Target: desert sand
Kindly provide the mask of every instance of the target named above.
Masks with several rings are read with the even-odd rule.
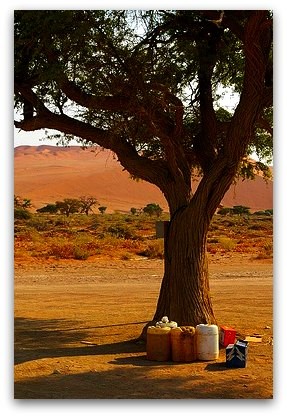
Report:
[[[137,182],[131,179],[129,173],[124,170],[110,151],[85,149],[75,146],[71,147],[43,146],[20,146],[15,148],[14,169],[14,193],[22,197],[31,199],[34,209],[42,207],[48,203],[53,203],[64,198],[76,198],[86,195],[91,195],[97,198],[101,205],[107,206],[107,212],[120,211],[129,211],[131,207],[140,208],[151,202],[158,204],[167,212],[167,204],[163,195],[157,187],[144,181]],[[265,182],[262,177],[257,176],[255,181],[246,180],[239,182],[231,187],[222,201],[223,205],[229,207],[236,205],[242,205],[250,207],[252,211],[272,208],[273,181]],[[195,189],[197,184],[194,182]]]
[[[212,257],[210,265],[210,282],[214,307],[219,324],[236,328],[238,339],[256,333],[262,336],[262,343],[249,343],[247,368],[227,369],[225,363],[225,349],[221,348],[218,360],[186,363],[147,361],[145,344],[135,342],[145,324],[151,319],[157,300],[163,269],[163,261],[136,259],[127,262],[98,260],[90,262],[64,261],[42,264],[24,264],[15,271],[15,398],[22,399],[218,399],[269,399],[273,397],[272,324],[272,265],[270,261],[254,261],[248,256],[240,255],[232,258]]]

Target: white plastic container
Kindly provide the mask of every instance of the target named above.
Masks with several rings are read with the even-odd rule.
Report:
[[[210,360],[214,360],[218,359],[219,355],[219,338],[218,325],[200,324],[196,326],[197,359],[209,361]]]

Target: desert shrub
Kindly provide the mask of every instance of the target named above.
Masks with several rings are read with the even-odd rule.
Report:
[[[220,237],[219,239],[218,237],[218,242],[222,247],[225,251],[230,251],[235,248],[236,244],[236,243],[233,239],[226,237]]]
[[[68,259],[73,258],[74,254],[74,245],[66,240],[65,239],[52,243],[50,246],[49,254],[59,259]]]
[[[112,225],[107,228],[107,232],[113,236],[118,237],[116,238],[131,239],[135,239],[136,237],[136,235],[134,231],[129,225],[125,224],[114,224],[116,225]]]
[[[261,249],[256,258],[259,259],[265,259],[272,258],[273,254],[273,245],[272,241],[266,241],[263,245]]]
[[[266,215],[265,211],[261,210],[259,211],[257,211],[252,214],[256,216],[261,215]]]
[[[156,259],[163,259],[164,257],[164,240],[162,239],[157,239],[147,244],[147,247],[143,250],[137,253],[140,254],[138,255],[149,257],[147,258]]]
[[[220,208],[217,212],[218,214],[223,215],[231,214],[232,212],[232,208],[228,207],[224,207]]]
[[[250,208],[246,206],[240,205],[235,205],[237,206],[233,206],[232,211],[232,213],[240,215],[246,214],[250,214]]]
[[[53,242],[50,246],[49,255],[52,256],[56,257],[58,259],[72,259],[83,260],[87,259],[90,255],[90,253],[86,247],[78,244],[75,244],[75,242],[70,242],[66,239],[61,239],[56,242]]]
[[[45,206],[36,210],[38,214],[39,213],[43,213],[56,214],[60,208],[55,204],[50,203]]]
[[[106,212],[107,207],[105,206],[101,206],[99,207],[98,208],[98,209],[102,215]]]
[[[49,221],[41,216],[39,216],[35,215],[31,217],[27,223],[27,226],[33,228],[38,231],[46,231],[50,229],[51,227],[51,225]]]
[[[253,213],[253,215],[258,216],[272,216],[273,212],[273,209],[272,211],[270,210],[259,210],[261,211],[257,211]]]
[[[23,220],[27,220],[31,218],[32,216],[32,214],[25,209],[21,207],[16,207],[14,210],[14,219]]]
[[[73,257],[74,259],[79,260],[87,260],[90,255],[89,251],[84,248],[77,246],[75,248],[74,246]]]
[[[158,204],[154,203],[149,203],[143,208],[143,212],[149,215],[149,216],[153,216],[154,215],[158,217],[162,214],[163,210]]]

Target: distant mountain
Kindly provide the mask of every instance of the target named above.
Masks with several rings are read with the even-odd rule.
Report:
[[[140,208],[151,202],[158,203],[166,212],[168,208],[163,195],[157,187],[143,181],[135,181],[131,179],[128,172],[124,170],[110,151],[104,150],[89,149],[83,150],[80,146],[64,147],[43,145],[39,146],[20,146],[14,149],[14,194],[30,199],[35,209],[64,198],[70,197],[75,198],[86,195],[91,195],[97,198],[101,205],[107,206],[107,212],[120,211],[129,211],[131,207]],[[273,208],[273,183],[270,179],[267,183],[258,175],[254,181],[239,181],[237,185],[232,185],[222,201],[223,206],[243,205],[250,207],[252,211]]]

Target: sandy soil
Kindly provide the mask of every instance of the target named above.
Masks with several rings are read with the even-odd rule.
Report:
[[[147,360],[144,344],[135,342],[146,322],[152,318],[159,290],[163,267],[162,261],[137,258],[127,261],[60,261],[56,263],[26,264],[16,265],[15,273],[15,399],[54,399],[60,398],[103,399],[142,399],[243,398],[269,399],[273,396],[272,331],[272,261],[251,261],[248,255],[238,257],[210,258],[210,282],[215,310],[219,324],[234,327],[240,337],[256,333],[262,335],[262,343],[249,343],[247,367],[242,369],[227,369],[225,365],[225,349],[221,349],[219,360],[209,362],[198,361],[191,363],[156,362]]]
[[[34,209],[42,207],[48,203],[53,203],[64,198],[78,198],[84,195],[91,195],[96,197],[101,205],[107,206],[107,212],[118,210],[129,211],[131,207],[140,208],[151,202],[159,204],[164,210],[168,211],[166,200],[157,187],[144,181],[132,181],[128,173],[113,157],[111,152],[106,150],[101,152],[88,150],[83,151],[80,147],[59,147],[43,145],[38,147],[32,146],[20,146],[15,149],[14,168],[14,191],[16,195],[31,199]],[[252,211],[270,209],[273,205],[273,181],[265,182],[262,177],[256,175],[256,180],[239,181],[236,185],[232,185],[222,200],[224,206],[244,205],[250,207]],[[194,188],[198,185],[194,180]]]

